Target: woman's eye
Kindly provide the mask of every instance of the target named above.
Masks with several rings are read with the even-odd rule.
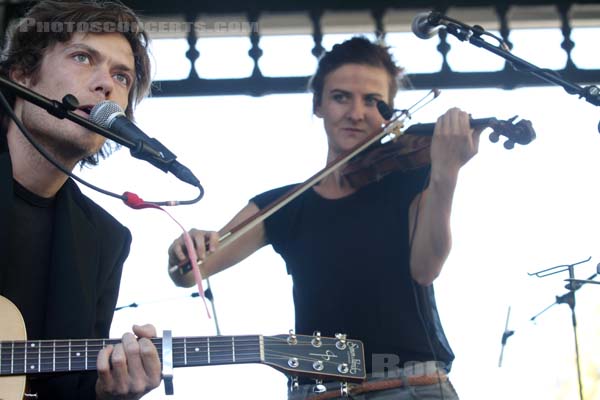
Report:
[[[340,102],[345,100],[349,97],[348,96],[344,94],[338,93],[339,94],[334,94],[333,97],[334,100]]]
[[[365,100],[365,104],[369,106],[376,106],[378,99],[374,97],[366,97]]]

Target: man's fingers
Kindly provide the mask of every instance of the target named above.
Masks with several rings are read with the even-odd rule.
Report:
[[[156,348],[148,338],[142,338],[139,340],[141,359],[146,378],[146,385],[152,388],[158,386],[161,380],[161,366]]]

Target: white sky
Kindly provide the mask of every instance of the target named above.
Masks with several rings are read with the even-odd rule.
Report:
[[[470,112],[474,118],[493,117],[506,119],[515,115],[531,120],[539,138],[528,146],[508,151],[482,137],[480,153],[462,170],[453,208],[454,248],[441,276],[435,283],[438,305],[447,336],[457,357],[450,376],[462,399],[577,399],[573,336],[568,306],[554,306],[533,323],[528,320],[564,293],[564,273],[543,279],[528,277],[527,273],[556,265],[574,263],[592,256],[591,261],[576,268],[576,277],[591,276],[600,260],[596,245],[600,217],[598,175],[600,168],[600,137],[598,130],[600,111],[557,87],[512,90],[445,90],[437,100],[414,116],[414,122],[432,122],[449,107],[457,106]],[[326,145],[321,121],[311,115],[311,100],[308,94],[253,97],[148,98],[136,110],[137,125],[171,149],[199,177],[207,192],[199,204],[169,210],[188,228],[218,229],[255,194],[284,184],[302,181],[324,166]],[[194,290],[175,288],[166,274],[166,250],[180,230],[166,215],[154,210],[132,211],[113,199],[90,195],[132,230],[134,241],[124,270],[118,306],[137,302],[141,306],[116,312],[111,333],[117,338],[133,324],[149,322],[178,336],[215,335],[213,320],[207,319],[201,300],[189,297]],[[294,324],[291,283],[282,260],[268,246],[241,264],[211,278],[222,334],[285,334]],[[263,365],[184,368],[175,370],[175,399],[285,398],[285,376]],[[120,150],[98,167],[80,174],[101,187],[118,192],[134,191],[146,200],[183,199],[195,197],[194,190]],[[582,363],[588,374],[584,386],[590,393],[600,374],[598,285],[588,285],[578,292],[577,312]],[[263,57],[261,67],[272,75],[310,74],[316,65],[309,52],[313,41],[308,37],[262,38]],[[252,67],[244,57],[250,45],[247,39],[203,39],[199,45],[203,77],[247,76]],[[542,67],[561,68],[566,60],[559,47],[560,33],[544,30],[512,33],[515,54]],[[395,53],[397,60],[411,72],[436,71],[441,60],[436,51],[437,40],[421,41],[408,34],[389,34],[388,43],[403,49]],[[188,63],[180,54],[186,50],[182,42],[155,42],[156,79],[185,77]],[[497,69],[503,67],[496,56],[451,38],[453,68],[460,70]],[[599,28],[574,30],[574,60],[587,68],[600,68],[596,53]],[[505,349],[503,367],[498,369],[500,343],[509,304],[513,308],[509,328],[515,330]],[[398,94],[396,106],[404,109],[425,93],[411,91]],[[327,48],[346,37],[327,35],[323,44]],[[147,395],[148,399],[165,398],[162,387]],[[295,57],[298,50],[309,54],[303,58]],[[228,59],[230,49],[237,49],[238,54]],[[588,400],[600,397],[598,390]]]

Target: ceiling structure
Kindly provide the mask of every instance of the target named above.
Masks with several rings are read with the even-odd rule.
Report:
[[[253,73],[246,78],[224,79],[200,79],[194,67],[190,67],[188,78],[180,80],[159,81],[152,96],[245,95],[258,96],[275,93],[298,93],[306,91],[308,76],[265,77],[258,66],[262,53],[260,38],[267,35],[304,34],[312,36],[314,41],[313,56],[318,57],[323,51],[322,43],[323,35],[330,33],[374,32],[380,39],[390,32],[409,32],[412,20],[419,12],[436,11],[451,16],[469,24],[475,24],[499,31],[501,38],[510,45],[510,29],[529,27],[553,27],[561,30],[563,38],[561,46],[567,57],[565,68],[556,72],[565,80],[581,86],[600,83],[600,69],[579,69],[571,59],[571,51],[576,44],[571,37],[572,28],[582,26],[600,27],[600,1],[523,1],[513,0],[495,1],[468,1],[450,0],[424,1],[406,0],[402,1],[380,0],[361,1],[349,0],[255,0],[252,4],[235,0],[205,1],[177,0],[127,0],[123,2],[138,12],[144,22],[158,28],[152,38],[178,37],[187,39],[189,46],[186,56],[192,66],[201,54],[196,48],[198,37],[246,35],[251,45],[248,55],[254,63]],[[523,86],[547,85],[547,82],[532,74],[515,70],[508,62],[502,70],[489,72],[454,72],[447,61],[449,49],[446,30],[440,30],[438,50],[443,59],[440,71],[432,73],[412,74],[409,78],[414,89],[441,88],[475,88],[494,87],[508,89]],[[21,15],[28,3],[18,0],[0,0],[0,30],[4,30],[10,20]],[[223,22],[234,26],[239,29],[227,29]],[[169,29],[169,27],[194,27],[191,29]]]

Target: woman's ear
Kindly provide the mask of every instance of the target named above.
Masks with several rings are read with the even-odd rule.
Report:
[[[313,96],[313,114],[320,118],[322,118],[323,117],[320,104],[318,104],[318,100],[317,100],[316,96]]]

